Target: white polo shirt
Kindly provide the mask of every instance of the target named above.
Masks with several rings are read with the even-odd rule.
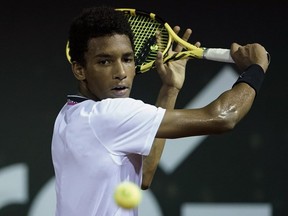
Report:
[[[56,209],[56,216],[138,216],[138,209],[128,210],[123,210],[116,205],[113,198],[113,194],[116,187],[120,182],[127,180],[134,182],[140,186],[142,178],[142,156],[149,154],[154,138],[165,112],[165,109],[146,104],[141,101],[130,98],[123,98],[107,99],[95,102],[82,97],[73,95],[68,97],[68,101],[60,111],[55,122],[52,143],[52,158],[55,171],[57,204]]]

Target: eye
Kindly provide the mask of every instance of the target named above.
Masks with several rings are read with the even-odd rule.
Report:
[[[126,61],[124,62],[128,62],[129,63],[134,61],[134,58],[128,58],[124,59]]]
[[[107,59],[102,59],[98,61],[99,64],[106,65],[110,63],[111,61]]]
[[[134,61],[134,55],[126,55],[128,56],[124,56],[124,58],[123,58],[125,62],[130,63]]]

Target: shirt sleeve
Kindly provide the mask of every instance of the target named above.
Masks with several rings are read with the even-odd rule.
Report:
[[[165,109],[148,104],[141,101],[130,98],[118,98],[116,99],[107,99],[102,101],[96,105],[90,118],[90,123],[95,135],[102,145],[114,154],[125,155],[123,154],[132,153],[144,155],[148,155],[154,140],[156,134],[165,113]]]

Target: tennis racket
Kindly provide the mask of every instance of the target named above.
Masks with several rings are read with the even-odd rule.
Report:
[[[163,60],[165,64],[170,61],[175,61],[180,59],[191,58],[204,59],[222,62],[235,63],[234,62],[230,54],[230,49],[197,47],[185,41],[176,34],[173,30],[168,23],[158,16],[156,14],[129,8],[118,8],[114,10],[123,12],[127,17],[132,30],[134,34],[135,55],[136,71],[138,73],[144,73],[155,67],[155,61],[158,51],[162,51],[164,58]],[[168,52],[173,42],[174,41],[180,44],[184,47],[185,51],[180,52],[172,55],[168,55]],[[68,60],[70,61],[69,50],[69,41],[66,47],[66,55]],[[158,39],[160,34],[160,40]]]
[[[135,51],[136,61],[136,71],[142,73],[148,71],[156,65],[154,64],[158,51],[162,52],[164,56],[164,63],[181,59],[186,58],[190,58],[205,59],[210,60],[230,63],[234,63],[234,62],[230,54],[230,49],[214,48],[200,48],[193,45],[185,41],[176,34],[173,30],[168,23],[158,16],[156,14],[129,8],[117,8],[116,10],[124,12],[128,19],[130,25],[134,34]],[[172,55],[168,55],[168,52],[173,42],[174,41],[180,44],[184,47],[185,51],[180,52]],[[160,40],[156,40],[156,34],[160,34]]]

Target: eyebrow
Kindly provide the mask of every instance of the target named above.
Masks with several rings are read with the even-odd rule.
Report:
[[[108,53],[100,53],[95,55],[94,54],[93,58],[109,57],[114,56]],[[134,52],[133,51],[131,52],[127,52],[122,55],[123,56],[134,56]]]

